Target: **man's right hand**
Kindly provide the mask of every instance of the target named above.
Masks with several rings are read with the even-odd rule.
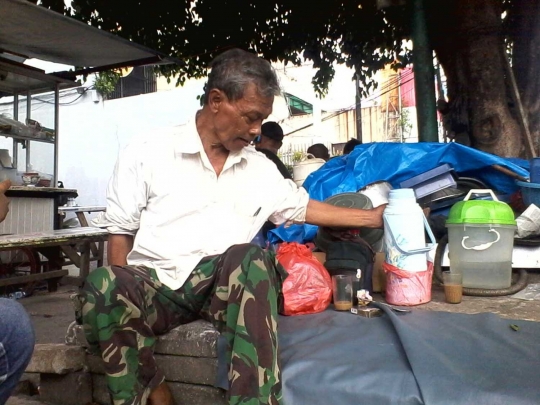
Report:
[[[1,182],[0,183],[0,222],[4,221],[9,211],[9,203],[10,203],[9,199],[5,196],[5,192],[11,187],[11,181],[9,180],[5,180]]]

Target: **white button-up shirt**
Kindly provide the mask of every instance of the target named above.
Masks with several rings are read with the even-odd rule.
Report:
[[[230,152],[221,173],[217,176],[204,150],[194,120],[185,125],[138,140],[126,148],[119,158],[107,191],[107,210],[92,223],[97,226],[106,228],[110,233],[135,235],[134,245],[126,260],[131,265],[145,265],[155,268],[161,282],[173,289],[180,288],[203,257],[222,253],[232,245],[250,242],[268,218],[277,225],[289,221],[304,222],[309,196],[303,188],[299,188],[290,180],[283,179],[273,162],[250,146],[236,152]]]

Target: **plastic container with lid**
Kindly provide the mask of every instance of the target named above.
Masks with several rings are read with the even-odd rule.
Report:
[[[512,258],[515,231],[517,228],[514,213],[509,205],[498,200],[492,190],[482,190],[472,189],[467,195],[463,201],[457,203],[451,208],[447,222],[450,265],[450,271],[463,274],[463,286],[469,288],[498,289],[507,288],[511,286]],[[468,200],[472,194],[486,194],[490,193],[494,201],[480,200]]]

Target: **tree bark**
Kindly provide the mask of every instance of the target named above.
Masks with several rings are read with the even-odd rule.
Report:
[[[509,12],[509,29],[510,39],[513,43],[512,62],[512,67],[523,105],[526,112],[535,150],[539,153],[540,139],[540,76],[539,72],[540,60],[540,0],[514,0],[512,8]]]
[[[496,0],[444,0],[432,6],[431,11],[433,17],[431,27],[434,48],[447,77],[449,103],[445,122],[450,126],[449,131],[457,135],[468,133],[472,147],[502,156],[520,156],[522,152],[522,139],[520,126],[513,115],[509,105],[511,98],[506,86],[503,53],[503,43],[500,2]]]

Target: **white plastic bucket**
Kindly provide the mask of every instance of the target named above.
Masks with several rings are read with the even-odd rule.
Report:
[[[303,160],[294,164],[293,169],[293,180],[298,186],[302,186],[306,178],[313,172],[317,170],[327,162],[324,159],[316,158],[312,154],[307,154],[306,158]],[[308,160],[308,156],[313,157]]]
[[[426,246],[424,228],[428,231],[432,244],[436,243],[433,235],[421,208],[416,202],[416,198],[413,189],[396,189],[389,192],[389,203],[385,210],[383,216],[384,224],[385,262],[404,271],[413,272],[427,271],[427,258],[426,253],[431,250],[431,246]]]

